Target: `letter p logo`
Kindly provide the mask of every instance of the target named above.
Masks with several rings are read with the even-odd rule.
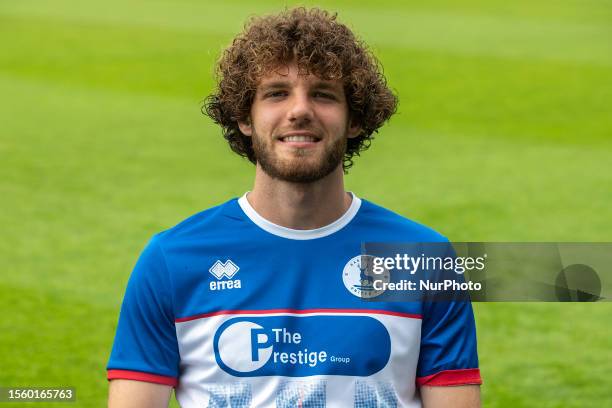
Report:
[[[272,346],[271,341],[271,337],[264,328],[251,328],[251,347],[252,361],[259,361],[259,349],[268,349]]]

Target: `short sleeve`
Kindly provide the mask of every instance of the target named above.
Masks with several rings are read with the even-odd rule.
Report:
[[[149,243],[140,256],[129,279],[121,309],[115,338],[107,370],[107,379],[128,379],[176,386],[178,382],[179,364],[179,356],[174,319],[172,287],[162,249],[156,236]]]
[[[428,300],[423,303],[420,352],[417,373],[416,384],[422,386],[451,386],[473,384],[482,384],[478,362],[476,332],[474,317],[471,303],[466,293],[456,293],[448,300]],[[464,282],[463,275],[456,275],[454,279]],[[450,247],[449,256],[455,257],[454,250]]]

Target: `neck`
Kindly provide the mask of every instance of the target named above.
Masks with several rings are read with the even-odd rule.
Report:
[[[271,178],[257,165],[254,187],[247,197],[250,204],[256,212],[264,218],[273,223],[287,228],[303,230],[315,229],[328,225],[342,216],[350,207],[352,199],[351,195],[345,192],[344,188],[342,167],[340,166],[327,176],[313,183],[293,183]]]

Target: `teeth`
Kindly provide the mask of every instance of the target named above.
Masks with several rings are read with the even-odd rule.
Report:
[[[289,136],[282,139],[286,142],[314,142],[317,140],[313,137],[307,136]]]

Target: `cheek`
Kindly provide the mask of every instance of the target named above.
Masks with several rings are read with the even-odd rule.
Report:
[[[281,109],[276,106],[268,106],[262,107],[254,107],[251,112],[252,117],[254,122],[258,123],[259,127],[266,126],[268,127],[273,125],[280,120],[282,120],[283,115]]]
[[[347,130],[348,126],[348,113],[341,109],[329,109],[320,116],[322,120],[329,129],[334,131],[334,133],[343,133]]]

